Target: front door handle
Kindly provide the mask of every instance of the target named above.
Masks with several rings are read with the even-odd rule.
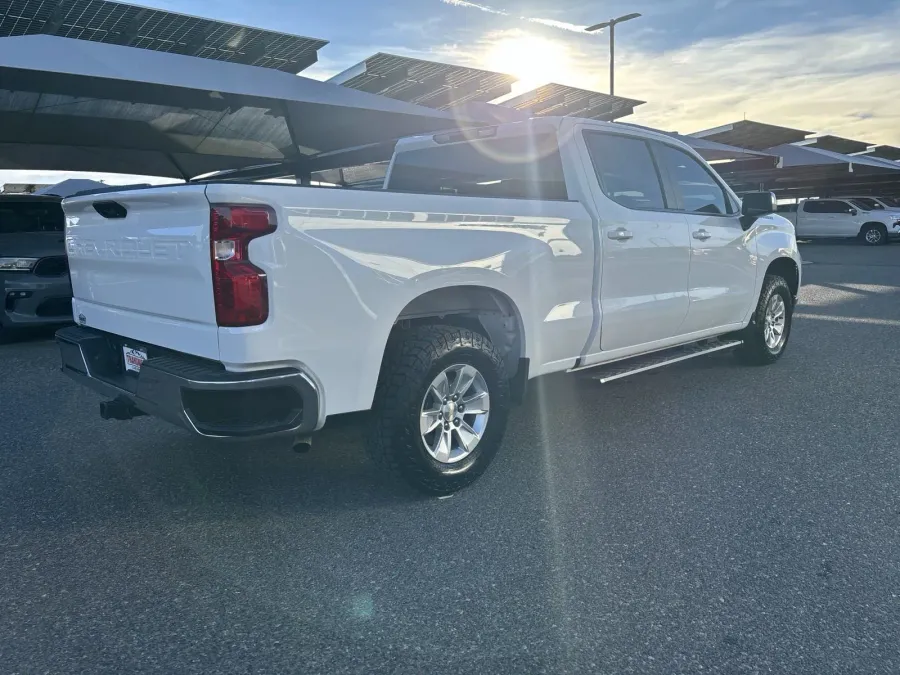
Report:
[[[708,239],[712,236],[709,232],[704,229],[699,230],[692,233],[693,238],[702,241],[704,241]]]
[[[625,241],[633,238],[633,233],[621,227],[614,230],[608,230],[608,238],[618,241]]]

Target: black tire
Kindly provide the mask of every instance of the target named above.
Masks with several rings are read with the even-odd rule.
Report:
[[[875,246],[886,245],[888,242],[888,237],[887,228],[882,223],[867,223],[862,228],[860,232],[860,238],[865,245]]]
[[[503,359],[487,337],[476,331],[448,325],[425,325],[406,330],[393,338],[385,356],[372,410],[372,432],[367,443],[369,454],[375,462],[401,478],[418,491],[436,495],[451,494],[470,484],[484,472],[498,451],[505,429],[510,405],[509,384]],[[469,455],[454,463],[439,462],[428,452],[420,428],[423,404],[432,382],[443,370],[458,364],[472,366],[480,373],[486,385],[490,401],[486,424],[480,439]]]
[[[735,350],[735,354],[739,361],[748,365],[767,365],[775,362],[782,356],[787,346],[791,331],[793,310],[793,300],[790,289],[785,279],[776,275],[766,275],[757,307],[752,316],[750,323],[738,336],[745,341]],[[765,332],[767,309],[774,295],[779,295],[784,303],[784,319],[783,336],[779,343],[773,348],[766,343]]]

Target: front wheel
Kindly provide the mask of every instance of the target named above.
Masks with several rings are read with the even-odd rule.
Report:
[[[886,227],[882,224],[876,223],[871,223],[864,226],[860,234],[863,241],[868,245],[875,246],[884,245],[888,243],[888,236]]]
[[[786,347],[791,331],[793,308],[793,299],[787,283],[782,277],[774,275],[766,275],[758,304],[749,324],[740,335],[744,342],[737,349],[735,353],[741,362],[751,365],[765,365],[773,363],[781,357]]]
[[[405,331],[393,341],[386,355],[373,406],[372,434],[368,440],[368,450],[374,460],[421,492],[440,495],[453,493],[471,483],[484,472],[498,451],[505,428],[509,405],[509,386],[503,359],[487,337],[475,331],[448,325],[427,325]]]

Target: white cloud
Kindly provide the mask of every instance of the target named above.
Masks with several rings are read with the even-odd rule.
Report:
[[[900,145],[900,107],[897,103],[897,84],[900,80],[900,61],[896,56],[896,26],[900,24],[900,6],[876,18],[815,26],[790,24],[747,35],[709,38],[681,48],[660,53],[643,50],[623,40],[616,51],[616,94],[649,102],[637,108],[632,121],[664,129],[690,132],[744,118],[852,137],[875,143]],[[549,81],[608,92],[608,51],[604,40],[565,40],[566,60],[558,72],[546,74]],[[488,68],[497,43],[512,36],[522,37],[521,30],[493,31],[467,46],[447,45],[434,50],[437,57],[464,65]]]
[[[505,11],[498,10],[488,6],[479,4],[465,0],[440,0],[445,4],[461,7],[475,9],[484,12],[499,15],[507,16],[508,15]]]
[[[490,6],[476,3],[465,0],[440,0],[445,4],[460,7],[472,9],[491,14],[515,18],[524,21],[543,25],[549,27],[572,32],[583,33],[585,26],[582,26],[558,20],[535,17],[517,16],[506,11],[497,9]]]
[[[826,26],[818,32],[800,30],[797,26],[785,26],[738,38],[711,38],[663,55],[624,51],[624,60],[617,65],[617,93],[649,101],[635,117],[644,123],[687,132],[743,118],[744,113],[750,119],[854,137],[870,142],[900,144],[900,110],[897,105],[897,84],[900,80],[900,62],[894,52],[900,7],[877,22],[867,19],[865,23]]]

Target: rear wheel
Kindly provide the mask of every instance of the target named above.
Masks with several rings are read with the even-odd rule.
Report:
[[[751,365],[765,365],[773,363],[781,357],[787,345],[791,330],[793,307],[793,301],[789,286],[782,277],[775,275],[766,275],[757,307],[753,314],[750,324],[739,335],[744,341],[734,353],[741,362]]]
[[[405,331],[390,347],[386,355],[373,406],[372,432],[367,444],[370,454],[376,462],[399,476],[416,489],[431,494],[450,494],[468,485],[484,472],[498,451],[505,428],[509,405],[509,387],[503,360],[488,338],[479,332],[447,325],[428,325]]]
[[[863,226],[860,235],[864,243],[871,246],[884,245],[888,243],[888,236],[886,227],[882,224],[878,223],[870,223]]]

